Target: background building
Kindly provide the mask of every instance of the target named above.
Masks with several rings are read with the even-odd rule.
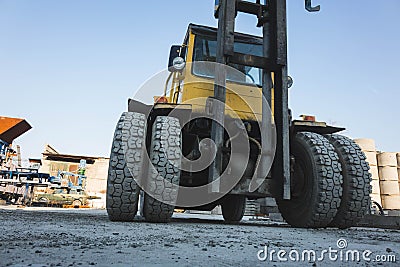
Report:
[[[41,166],[38,172],[44,173],[48,173],[52,176],[57,176],[59,171],[65,171],[75,173],[77,173],[81,159],[86,160],[86,170],[85,175],[87,176],[86,187],[86,191],[88,195],[102,197],[98,200],[91,200],[91,206],[95,208],[105,208],[105,197],[107,185],[107,175],[109,162],[109,158],[86,156],[63,154],[59,153],[56,149],[47,144],[44,151],[42,154]]]

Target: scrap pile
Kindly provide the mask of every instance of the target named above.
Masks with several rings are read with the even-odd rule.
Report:
[[[16,118],[0,117],[0,199],[7,204],[32,205],[36,204],[66,207],[83,207],[88,204],[88,199],[97,199],[97,197],[88,197],[85,191],[86,181],[85,171],[86,169],[86,160],[81,160],[79,168],[76,173],[62,171],[58,171],[58,174],[52,176],[47,173],[41,173],[38,168],[22,167],[21,164],[19,148],[17,145],[17,151],[11,147],[14,140],[32,128],[26,120]],[[19,159],[16,162],[15,158]]]

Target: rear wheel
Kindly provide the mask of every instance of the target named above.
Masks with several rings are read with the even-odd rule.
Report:
[[[165,222],[169,221],[173,214],[178,192],[177,185],[178,187],[180,179],[181,157],[181,132],[179,120],[173,117],[159,116],[153,124],[150,151],[150,160],[146,192],[151,194],[144,193],[143,214],[147,221],[154,222]]]
[[[107,212],[111,221],[132,221],[137,213],[138,199],[140,189],[135,180],[141,178],[142,173],[144,158],[146,123],[145,115],[132,112],[124,112],[119,121],[116,128],[112,145],[109,168],[108,173],[106,202]]]
[[[342,166],[343,184],[343,194],[340,207],[336,216],[330,225],[331,226],[338,227],[342,229],[348,228],[355,225],[368,213],[370,206],[371,180],[371,176],[369,172],[369,166],[365,159],[367,159],[357,144],[352,140],[344,136],[338,135],[327,135],[326,137],[332,144],[335,148]]]
[[[291,195],[291,200],[284,200],[280,197],[276,197],[278,207],[284,219],[291,225],[295,227],[310,228],[318,228],[328,226],[336,215],[341,201],[343,179],[341,173],[341,167],[338,156],[334,148],[325,137],[315,133],[305,132],[301,132],[296,134],[291,144],[291,152],[295,159],[294,168],[292,174]]]
[[[244,215],[246,206],[246,200],[245,196],[239,195],[229,195],[225,196],[223,201],[221,205],[223,218],[227,222],[231,222],[233,223],[241,221]]]

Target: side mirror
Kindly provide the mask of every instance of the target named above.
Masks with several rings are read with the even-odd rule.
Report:
[[[182,50],[182,46],[175,45],[171,47],[169,58],[168,66],[168,70],[171,72],[179,71],[183,70],[185,66],[184,53]]]
[[[288,80],[288,89],[289,89],[293,86],[294,82],[293,78],[291,76],[287,76]]]

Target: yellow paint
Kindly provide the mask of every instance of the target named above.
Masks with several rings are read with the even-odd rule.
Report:
[[[202,77],[192,74],[192,65],[194,52],[195,36],[191,31],[189,35],[187,47],[187,54],[186,61],[187,65],[183,74],[175,74],[172,80],[172,84],[168,98],[168,103],[187,103],[192,105],[193,111],[195,113],[205,113],[206,99],[214,95],[214,79]],[[262,93],[262,89],[254,85],[249,85],[232,82],[227,81],[226,86],[227,90],[226,93],[226,116],[237,117],[243,120],[261,121],[262,105],[261,99]],[[179,79],[178,75],[182,75],[182,85],[180,89],[180,100],[176,99],[175,95],[178,91]],[[272,108],[274,101],[274,92],[272,89]]]

